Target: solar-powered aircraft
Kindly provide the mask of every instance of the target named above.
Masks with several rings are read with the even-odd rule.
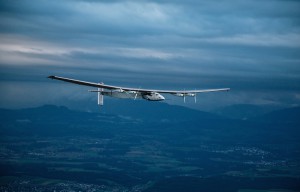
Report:
[[[192,90],[162,90],[150,89],[130,88],[107,85],[103,83],[97,83],[84,81],[56,76],[48,76],[48,78],[53,79],[59,80],[80,85],[88,86],[98,88],[97,90],[89,90],[89,92],[97,92],[98,94],[98,105],[103,105],[103,100],[104,100],[103,96],[108,96],[118,98],[142,99],[143,99],[151,101],[160,101],[165,100],[164,96],[160,94],[169,94],[180,97],[183,97],[184,103],[186,97],[194,97],[195,102],[196,104],[196,99],[197,93],[215,92],[222,91],[228,91],[231,89],[229,88],[212,89]]]

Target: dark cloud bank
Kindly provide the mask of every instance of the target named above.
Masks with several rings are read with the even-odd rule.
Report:
[[[217,2],[195,1],[37,1],[10,1],[0,0],[0,34],[1,100],[0,107],[16,108],[49,103],[67,103],[71,105],[76,102],[91,103],[95,102],[94,96],[85,92],[88,88],[51,81],[44,77],[52,74],[93,81],[103,81],[109,84],[154,88],[186,89],[232,87],[231,93],[207,94],[199,96],[199,103],[192,107],[210,109],[215,107],[240,103],[259,104],[268,104],[288,106],[300,105],[300,38],[299,11],[300,5],[299,1],[221,1]],[[178,98],[165,101],[172,104],[183,104]]]

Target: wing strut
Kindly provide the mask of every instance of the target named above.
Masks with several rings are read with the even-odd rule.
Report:
[[[99,106],[103,106],[104,102],[104,97],[103,99],[104,96],[102,94],[103,88],[98,88],[98,104]]]

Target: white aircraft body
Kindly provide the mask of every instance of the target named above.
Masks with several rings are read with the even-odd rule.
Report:
[[[59,80],[80,85],[83,85],[98,88],[97,90],[88,90],[91,92],[97,92],[98,94],[98,105],[103,105],[103,96],[108,96],[118,98],[142,99],[145,99],[151,101],[160,101],[165,100],[164,96],[160,94],[171,94],[175,96],[182,97],[185,103],[185,96],[194,97],[195,102],[196,104],[196,97],[197,93],[213,92],[224,91],[228,91],[231,89],[229,88],[214,89],[192,90],[160,90],[150,89],[130,88],[107,85],[103,83],[97,83],[84,81],[73,79],[63,77],[53,76],[48,76],[48,78],[53,79]]]

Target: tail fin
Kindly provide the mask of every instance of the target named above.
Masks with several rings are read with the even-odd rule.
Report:
[[[102,94],[103,88],[98,88],[98,94],[97,92],[98,96],[98,105],[103,106],[104,102],[104,96]]]

